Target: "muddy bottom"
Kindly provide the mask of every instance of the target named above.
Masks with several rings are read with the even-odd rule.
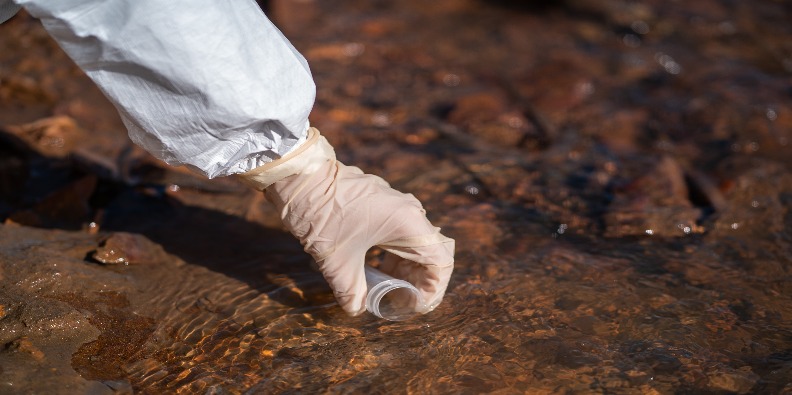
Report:
[[[792,130],[792,7],[784,1],[485,1],[463,0],[381,2],[280,0],[260,3],[309,61],[319,90],[311,121],[333,143],[341,160],[376,174],[423,201],[433,222],[457,241],[457,266],[444,302],[433,313],[403,322],[345,316],[319,273],[262,197],[230,179],[207,180],[158,162],[130,143],[112,107],[49,38],[37,21],[22,13],[0,27],[0,108],[0,393],[502,393],[792,393],[792,160],[789,154]]]

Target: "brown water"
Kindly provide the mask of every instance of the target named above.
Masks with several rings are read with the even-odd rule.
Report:
[[[22,15],[0,27],[0,108],[0,264],[0,393],[138,392],[143,393],[779,393],[792,392],[792,182],[790,152],[792,124],[792,7],[784,1],[472,1],[280,1],[269,2],[267,10],[310,62],[319,90],[312,121],[335,146],[342,160],[382,176],[423,201],[434,223],[457,240],[457,267],[444,303],[433,313],[405,322],[345,316],[298,243],[285,233],[264,198],[227,179],[208,181],[160,164],[129,144],[111,107],[49,39],[35,20]]]

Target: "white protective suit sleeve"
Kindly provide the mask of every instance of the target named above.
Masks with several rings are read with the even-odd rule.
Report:
[[[18,5],[11,0],[0,0],[0,24],[1,24],[14,16],[22,7]]]
[[[13,0],[41,21],[50,34],[99,87],[117,108],[132,140],[158,158],[172,165],[185,165],[211,178],[245,172],[283,156],[301,144],[307,136],[308,118],[315,96],[315,87],[307,62],[267,18],[253,0]]]

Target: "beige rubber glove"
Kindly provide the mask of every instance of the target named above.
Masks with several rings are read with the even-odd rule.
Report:
[[[427,220],[421,203],[411,194],[404,194],[393,189],[382,178],[364,173],[357,167],[347,166],[337,161],[333,149],[315,128],[311,128],[306,142],[296,150],[280,159],[241,175],[245,182],[257,189],[266,191],[267,199],[275,204],[286,227],[303,244],[305,251],[312,255],[332,289],[338,302],[348,314],[357,315],[364,311],[367,288],[364,272],[365,254],[373,245],[389,252],[378,268],[383,272],[410,282],[420,290],[426,305],[418,308],[421,313],[430,312],[440,303],[445,292],[453,269],[454,240],[444,236]]]

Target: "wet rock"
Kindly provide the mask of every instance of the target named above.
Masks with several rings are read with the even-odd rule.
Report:
[[[315,0],[271,0],[267,1],[259,1],[267,4],[265,10],[273,22],[285,33],[290,35],[299,33],[302,30],[308,28],[318,15],[319,11],[315,4]]]
[[[67,359],[82,343],[93,340],[98,334],[97,329],[90,324],[84,314],[57,300],[26,292],[26,287],[17,287],[19,271],[12,270],[8,279],[12,281],[0,283],[0,302],[4,307],[5,314],[0,319],[0,368],[3,374],[3,380],[0,384],[0,393],[46,393],[83,392],[90,388],[96,388],[94,384],[83,379],[73,371]],[[0,266],[9,267],[5,254],[0,253]],[[16,256],[20,260],[25,261],[24,257]],[[108,393],[100,391],[96,393]]]
[[[0,270],[3,274],[3,280],[0,284],[0,362],[4,379],[0,386],[1,393],[14,393],[21,388],[21,393],[112,393],[110,386],[86,380],[88,371],[104,379],[121,379],[120,366],[138,353],[153,329],[151,319],[132,312],[130,304],[122,293],[130,289],[128,277],[113,272],[104,267],[87,263],[84,259],[95,237],[86,233],[39,230],[22,226],[9,227],[0,225]],[[81,365],[74,361],[82,362],[82,355],[89,361]],[[108,286],[118,292],[107,292]],[[101,358],[90,361],[91,355]]]
[[[10,125],[5,128],[14,135],[29,144],[29,146],[42,155],[62,158],[69,154],[74,148],[78,144],[86,138],[86,133],[78,127],[76,122],[72,118],[65,116],[58,116],[43,119],[30,123],[17,126]]]
[[[497,93],[491,92],[482,92],[464,96],[457,101],[448,116],[448,121],[461,128],[475,137],[482,139],[492,144],[512,147],[518,145],[530,135],[537,135],[532,123],[525,116],[518,111],[510,107],[506,99]]]
[[[551,138],[555,138],[560,128],[568,119],[570,111],[592,97],[597,88],[594,83],[594,76],[605,74],[604,65],[601,60],[591,58],[581,53],[563,52],[563,54],[543,59],[540,64],[531,70],[527,77],[523,77],[523,81],[517,81],[514,88],[522,98],[526,99],[532,105],[534,115],[542,120]]]
[[[42,362],[44,359],[44,353],[39,349],[26,337],[22,337],[15,340],[5,345],[7,350],[13,352],[20,352],[28,354],[37,362]]]
[[[599,129],[599,133],[596,133],[600,140],[611,150],[616,153],[622,154],[635,152],[639,147],[639,139],[644,130],[644,126],[648,117],[648,112],[644,110],[619,110],[612,114],[608,114],[601,122],[594,122],[588,123],[589,127]]]
[[[713,372],[708,375],[708,385],[710,389],[729,392],[729,393],[744,394],[751,392],[752,388],[757,384],[759,377],[748,369],[749,370],[734,370]]]
[[[671,157],[664,157],[652,165],[651,170],[633,179],[615,190],[615,196],[605,217],[606,228],[605,233],[606,237],[612,237],[648,235],[678,237],[704,231],[696,224],[701,215],[701,210],[693,206],[689,199],[689,193],[682,167]]]
[[[499,214],[498,209],[489,204],[481,204],[471,207],[460,209],[456,212],[458,219],[448,230],[454,234],[467,235],[473,236],[469,242],[457,248],[463,250],[481,251],[493,248],[503,235],[503,230],[499,225],[498,216]]]
[[[135,393],[133,387],[129,381],[123,380],[109,380],[100,382],[112,390],[115,395],[132,395]]]
[[[723,161],[719,172],[728,176],[727,190],[722,194],[727,202],[726,209],[719,214],[713,225],[716,237],[740,236],[766,234],[785,234],[791,231],[788,210],[792,188],[792,177],[786,167],[775,161],[739,157]],[[744,249],[740,246],[736,246],[740,250]]]
[[[124,364],[134,359],[140,354],[156,328],[155,321],[151,318],[142,316],[131,311],[129,302],[124,294],[113,292],[105,292],[90,298],[73,294],[62,294],[58,298],[73,307],[90,313],[90,322],[101,332],[95,340],[81,345],[78,350],[71,355],[71,366],[84,378],[94,380],[123,380],[126,374],[123,368]]]
[[[608,325],[600,320],[596,317],[592,316],[582,316],[576,318],[572,323],[573,327],[578,330],[586,334],[591,335],[602,335],[606,334],[609,330]]]
[[[167,254],[161,246],[152,242],[143,235],[119,232],[112,235],[104,241],[98,249],[92,254],[92,258],[104,264],[109,265],[122,264],[126,265],[135,264],[153,264],[160,263],[167,259]]]

